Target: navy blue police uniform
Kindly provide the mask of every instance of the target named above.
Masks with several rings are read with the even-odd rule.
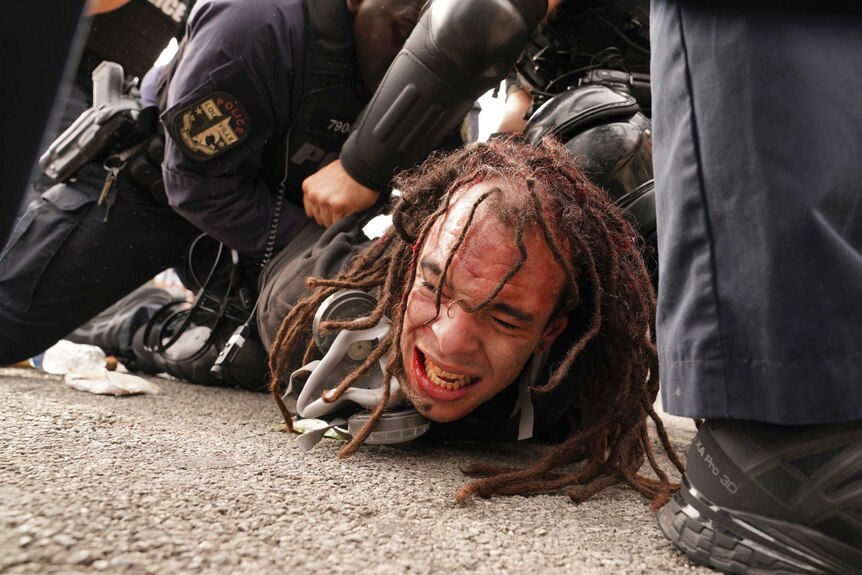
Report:
[[[49,189],[30,205],[15,227],[0,259],[0,365],[33,356],[166,268],[182,266],[189,243],[203,231],[250,259],[264,255],[282,181],[285,197],[276,231],[270,239],[275,250],[287,243],[308,222],[300,205],[302,179],[337,154],[352,122],[368,96],[359,85],[352,45],[352,19],[343,1],[305,3],[300,0],[269,0],[251,3],[214,0],[200,6],[189,22],[185,42],[175,66],[169,66],[170,82],[161,123],[168,137],[153,136],[117,175],[113,203],[96,204],[107,177],[100,163],[87,164],[72,179]]]
[[[846,57],[862,48],[859,18],[824,12],[809,21],[807,12],[774,14],[755,9],[722,13],[694,3],[665,0],[653,4],[654,21],[661,27],[655,36],[684,39],[664,46],[652,64],[657,75],[656,154],[660,254],[669,274],[660,281],[657,323],[664,406],[671,413],[688,417],[749,419],[787,425],[815,424],[862,419],[862,395],[858,381],[862,366],[862,308],[857,304],[862,285],[862,213],[859,209],[862,143],[862,113],[851,96],[862,84],[862,77]],[[734,85],[733,98],[724,87]]]
[[[170,204],[187,219],[213,237],[246,254],[263,256],[281,180],[287,176],[286,201],[280,219],[276,248],[282,246],[306,222],[301,195],[301,181],[337,154],[355,116],[368,96],[360,86],[352,61],[350,18],[342,2],[317,5],[308,15],[314,25],[308,33],[326,37],[327,47],[333,43],[337,46],[324,56],[326,63],[314,78],[303,77],[305,67],[315,68],[311,59],[305,63],[303,24],[306,20],[302,2],[270,2],[259,8],[216,0],[203,5],[189,28],[189,41],[168,92],[167,110],[161,118],[171,137],[166,140],[163,174]],[[272,30],[249,39],[250,18],[265,18],[273,9],[278,16],[269,26]],[[202,43],[217,40],[228,49],[200,50]],[[308,91],[315,93],[304,100]]]

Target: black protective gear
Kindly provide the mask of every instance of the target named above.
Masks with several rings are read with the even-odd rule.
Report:
[[[606,190],[616,201],[618,205],[632,214],[646,243],[645,259],[655,281],[657,277],[655,196],[653,179],[651,125],[650,120],[641,113],[637,102],[633,96],[602,85],[592,84],[567,91],[549,100],[530,120],[524,133],[530,143],[537,145],[543,137],[550,135],[559,138],[592,181]]]
[[[537,33],[524,49],[512,73],[507,79],[507,90],[513,85],[528,91],[532,97],[532,104],[528,116],[533,114],[542,104],[555,95],[583,84],[596,71],[623,75],[629,80],[637,78],[630,86],[645,115],[649,113],[649,3],[642,0],[569,0],[561,3],[542,24]]]
[[[547,0],[436,0],[422,15],[416,27],[389,69],[386,76],[341,151],[341,161],[346,171],[361,184],[380,191],[386,188],[396,168],[410,166],[423,159],[461,120],[478,98],[506,75],[547,10]]]
[[[588,85],[562,94],[552,99],[532,117],[525,131],[525,135],[530,143],[537,145],[544,136],[553,135],[561,140],[593,181],[608,191],[614,199],[620,199],[653,177],[651,131],[650,121],[641,113],[638,104],[632,96],[598,85]]]

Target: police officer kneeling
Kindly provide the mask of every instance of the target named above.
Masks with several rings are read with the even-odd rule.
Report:
[[[336,0],[269,0],[251,3],[215,0],[200,5],[190,19],[180,52],[159,78],[160,126],[128,154],[89,162],[71,177],[43,193],[20,218],[0,259],[0,364],[8,364],[35,355],[166,268],[182,267],[191,242],[203,232],[239,255],[247,274],[234,280],[254,284],[259,264],[311,223],[302,207],[301,181],[337,155],[349,129],[418,18],[422,0]],[[366,195],[352,198],[352,211],[364,210],[378,200],[378,193],[369,189]]]

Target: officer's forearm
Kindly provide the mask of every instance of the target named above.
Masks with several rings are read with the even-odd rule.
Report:
[[[461,120],[475,100],[504,77],[516,60],[531,34],[546,12],[548,0],[435,0],[424,14],[391,66],[387,74],[342,150],[341,159],[345,169],[354,179],[369,188],[384,190],[396,168],[408,167],[423,159]]]

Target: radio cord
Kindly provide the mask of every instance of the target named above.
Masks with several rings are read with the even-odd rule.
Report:
[[[277,236],[286,193],[289,171],[289,151],[290,131],[287,131],[284,176],[278,187],[269,230],[266,241],[264,255],[261,261],[258,282],[258,294],[254,304],[245,322],[236,328],[225,346],[221,351],[210,369],[211,375],[218,379],[223,379],[225,372],[245,344],[251,330],[251,323],[254,319],[261,299],[261,286],[266,268],[274,253]]]

